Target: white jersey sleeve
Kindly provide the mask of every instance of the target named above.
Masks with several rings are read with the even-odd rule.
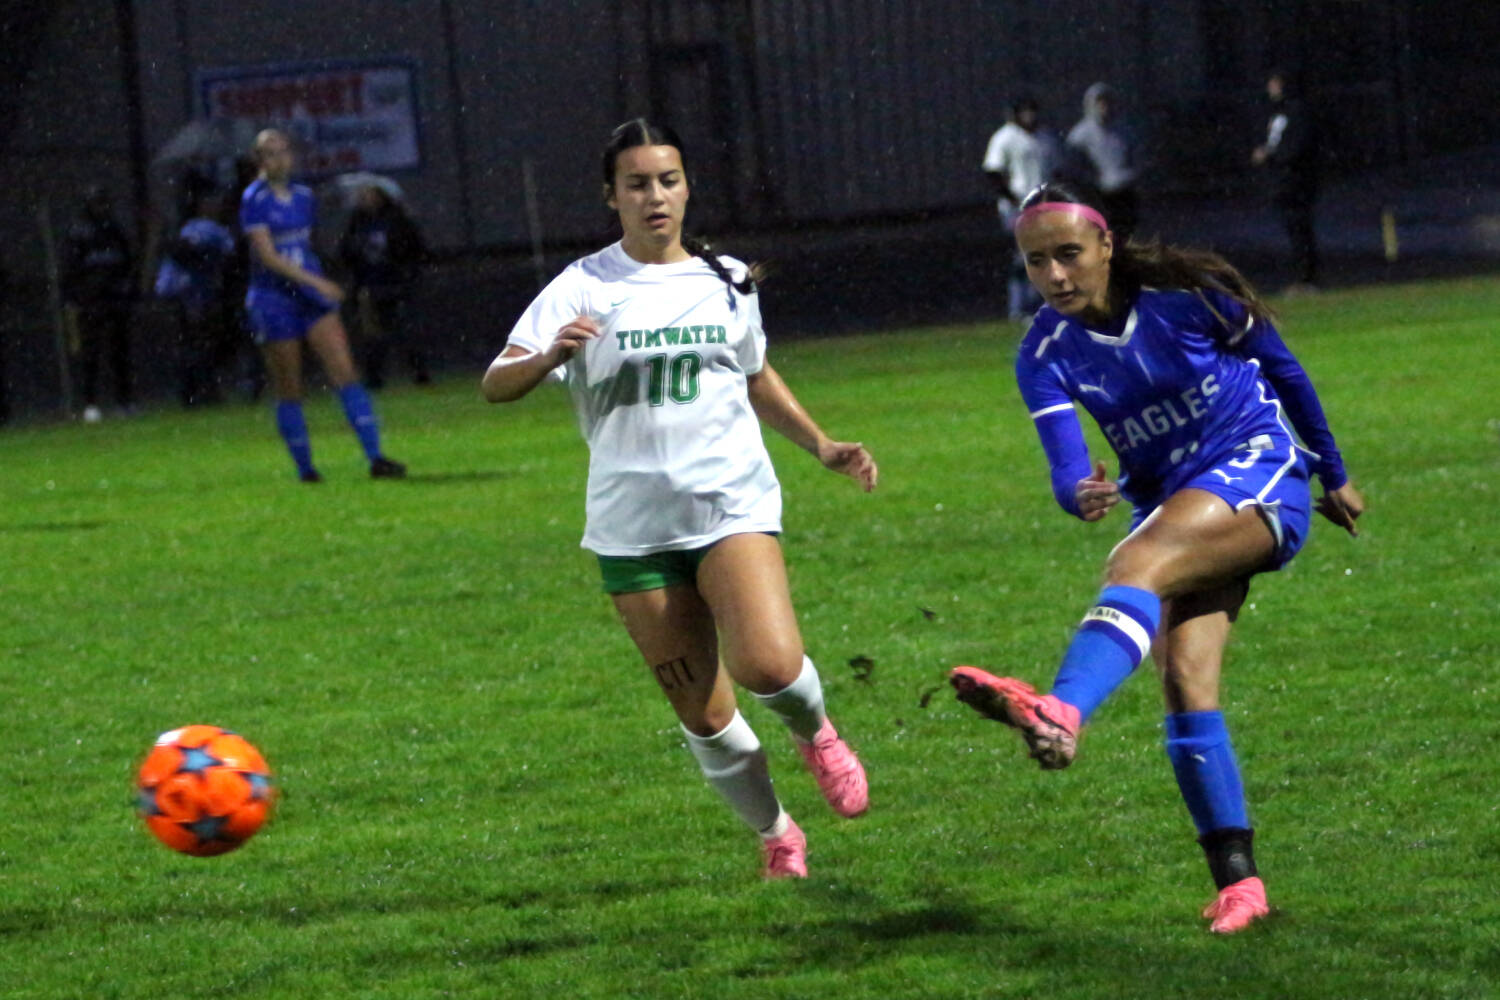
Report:
[[[746,334],[735,346],[735,352],[742,370],[746,376],[755,375],[765,366],[766,342],[760,308],[758,294],[745,295],[735,292],[740,309],[745,309]],[[735,276],[738,281],[743,276],[736,272]]]
[[[516,346],[533,353],[541,353],[550,348],[562,327],[580,315],[587,315],[587,298],[584,275],[576,262],[554,278],[532,302],[515,324],[506,342],[506,347]],[[561,365],[549,372],[545,378],[552,381],[567,381],[567,365]]]
[[[992,172],[1006,171],[1009,167],[1005,141],[1005,130],[1003,127],[991,135],[982,164],[984,170]]]

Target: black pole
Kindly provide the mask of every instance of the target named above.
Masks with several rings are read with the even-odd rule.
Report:
[[[472,201],[469,157],[464,125],[464,103],[456,47],[456,33],[451,0],[442,0],[441,9],[447,63],[446,67],[450,94],[449,106],[460,189],[460,203],[463,220],[465,249],[473,249],[475,242],[474,213],[472,209]]]
[[[139,74],[139,46],[133,0],[117,0],[115,5],[120,42],[122,80],[127,110],[127,125],[132,184],[132,194],[136,209],[137,238],[143,238],[142,228],[147,214],[149,195],[148,166],[144,132],[144,116]]]

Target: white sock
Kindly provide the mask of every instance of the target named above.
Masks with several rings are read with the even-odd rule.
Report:
[[[779,823],[783,814],[769,775],[766,757],[754,732],[737,710],[730,723],[718,733],[705,737],[696,735],[684,728],[689,748],[708,782],[719,792],[734,811],[757,832],[766,831]]]
[[[756,698],[781,718],[796,738],[805,743],[812,742],[826,718],[823,693],[819,674],[810,658],[804,655],[800,674],[792,683],[779,691],[767,695],[755,694]]]
[[[759,831],[760,838],[770,840],[780,837],[786,833],[790,822],[790,817],[783,809],[771,826]]]

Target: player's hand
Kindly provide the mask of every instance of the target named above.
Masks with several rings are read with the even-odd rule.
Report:
[[[1328,491],[1316,501],[1315,508],[1320,514],[1333,523],[1343,528],[1352,536],[1358,537],[1358,532],[1355,522],[1365,511],[1365,501],[1361,493],[1353,486],[1352,482],[1348,482],[1334,491]]]
[[[1253,166],[1260,166],[1264,164],[1268,158],[1268,150],[1264,147],[1258,147],[1253,150],[1251,159]]]
[[[861,485],[865,492],[872,492],[878,483],[878,468],[872,457],[861,443],[840,442],[825,440],[818,445],[818,457],[824,466],[832,471],[848,475]]]
[[[601,331],[598,323],[591,316],[579,315],[563,326],[545,354],[552,367],[556,367],[571,359],[588,341],[597,337]]]
[[[1105,516],[1112,507],[1120,501],[1119,486],[1108,478],[1107,470],[1104,461],[1096,461],[1092,476],[1078,481],[1075,490],[1075,500],[1082,519],[1089,522],[1097,521]]]

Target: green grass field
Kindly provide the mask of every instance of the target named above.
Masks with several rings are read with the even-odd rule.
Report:
[[[853,823],[830,813],[773,718],[749,705],[785,802],[810,837],[810,880],[762,884],[755,843],[700,778],[670,714],[599,590],[592,558],[578,549],[586,456],[561,392],[486,408],[472,376],[380,399],[389,450],[414,470],[408,482],[370,482],[334,404],[322,397],[308,411],[324,486],[297,485],[264,408],[153,412],[132,421],[0,432],[0,622],[0,995],[7,998],[246,997],[1116,998],[1137,997],[1483,998],[1500,994],[1500,695],[1496,584],[1499,283],[1472,281],[1330,294],[1285,303],[1286,334],[1314,377],[1370,510],[1356,541],[1322,522],[1289,570],[1258,579],[1229,651],[1225,692],[1275,916],[1245,935],[1216,938],[1196,915],[1213,891],[1163,752],[1155,681],[1138,675],[1096,716],[1073,769],[1040,774],[1012,734],[957,705],[941,679],[954,662],[984,663],[1045,684],[1125,517],[1082,526],[1052,505],[1040,451],[1009,375],[1015,330],[981,325],[772,346],[778,368],[825,428],[869,445],[882,466],[881,489],[867,497],[779,439],[770,443],[787,493],[786,543],[796,603],[833,712],[871,774],[872,811]],[[283,791],[277,818],[242,851],[209,861],[178,857],[149,839],[132,811],[132,773],[157,732],[199,720],[237,728],[265,750]]]

